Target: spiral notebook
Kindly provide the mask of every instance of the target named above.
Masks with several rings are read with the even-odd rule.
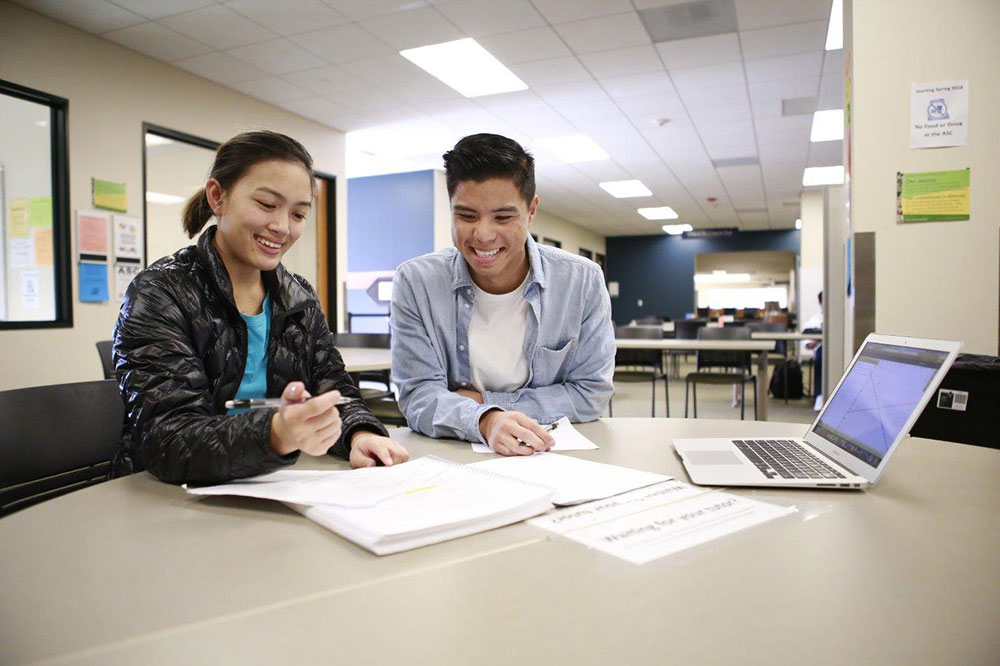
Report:
[[[282,471],[234,483],[187,489],[189,493],[199,495],[239,495],[282,501],[311,520],[378,555],[385,555],[468,535],[518,522],[545,512],[553,507],[555,489],[427,455],[404,464],[339,472]]]

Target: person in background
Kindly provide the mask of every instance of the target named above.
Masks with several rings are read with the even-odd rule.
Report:
[[[331,453],[348,458],[354,468],[407,461],[407,451],[387,437],[385,429],[359,400],[338,406],[341,397],[360,397],[343,364],[313,288],[303,278],[286,270],[280,259],[302,234],[313,199],[312,159],[305,149],[292,138],[266,130],[240,134],[219,147],[208,182],[187,204],[182,225],[192,239],[212,217],[216,220],[194,244],[158,261],[135,277],[127,290],[113,334],[113,356],[126,414],[121,443],[112,465],[114,477],[145,469],[168,483],[212,483],[258,475],[295,462],[300,452],[315,456]],[[278,408],[226,411],[225,401],[280,396],[286,403]]]
[[[552,247],[537,245],[527,232],[538,209],[533,158],[515,141],[492,133],[464,137],[444,158],[452,215],[453,247],[407,261],[398,268],[394,278],[391,314],[393,379],[399,390],[399,404],[411,429],[432,437],[448,437],[487,443],[497,454],[526,455],[550,449],[554,439],[541,427],[564,416],[575,422],[595,420],[603,414],[613,393],[612,380],[615,350],[609,295],[598,264]]]

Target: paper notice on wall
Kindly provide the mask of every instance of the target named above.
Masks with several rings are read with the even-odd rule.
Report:
[[[142,260],[142,231],[141,218],[114,214],[112,222],[114,233],[114,256],[119,259],[126,258]]]
[[[34,265],[38,267],[53,267],[54,259],[53,231],[50,227],[49,229],[36,229],[34,236],[34,248],[35,252]]]
[[[30,232],[27,216],[27,199],[14,200],[10,202],[8,211],[7,228],[7,233],[9,238],[23,238],[29,236]]]
[[[92,178],[92,195],[93,205],[98,208],[122,212],[127,212],[126,184],[94,178]]]
[[[910,148],[926,148],[963,146],[967,145],[969,80],[959,80],[939,83],[911,84],[910,141]]]
[[[53,221],[52,197],[47,195],[32,198],[28,200],[28,218],[29,226],[36,229],[41,229],[52,228]]]
[[[83,210],[77,210],[77,242],[79,255],[86,255],[88,259],[101,260],[106,260],[109,250],[108,227],[108,215],[97,211]]]
[[[10,269],[18,269],[33,268],[35,265],[35,245],[34,238],[30,236],[27,238],[12,238],[9,243],[10,253]]]
[[[103,263],[90,263],[80,262],[79,267],[79,298],[81,302],[108,302],[108,288],[107,265]]]
[[[39,271],[35,270],[24,270],[20,272],[20,304],[22,309],[37,309],[41,307],[41,280]]]
[[[115,264],[115,280],[116,298],[117,302],[122,302],[128,286],[132,280],[142,269],[139,264],[119,262]]]
[[[970,219],[970,169],[961,170],[907,173],[897,172],[897,223],[949,221],[966,221]]]

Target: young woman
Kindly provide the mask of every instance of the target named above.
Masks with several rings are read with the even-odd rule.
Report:
[[[300,451],[317,457],[328,452],[349,458],[353,468],[407,461],[407,451],[387,437],[383,425],[358,401],[337,405],[341,397],[361,397],[346,371],[311,285],[282,266],[281,257],[302,234],[313,196],[312,158],[298,142],[281,134],[259,130],[238,135],[219,148],[207,185],[188,202],[184,215],[184,229],[192,239],[213,216],[216,222],[193,245],[154,263],[135,278],[127,290],[114,333],[114,359],[127,414],[122,441],[113,463],[115,476],[146,469],[168,483],[211,483],[260,474],[295,461]],[[223,405],[228,399],[279,397],[286,401],[283,407],[232,412]]]

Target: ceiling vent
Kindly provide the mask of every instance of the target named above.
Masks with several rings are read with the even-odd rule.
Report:
[[[782,100],[782,116],[807,115],[813,114],[817,109],[817,97],[800,97]]]
[[[755,156],[747,156],[749,157],[726,158],[724,159],[712,160],[713,165],[717,168],[729,167],[748,166],[758,165],[760,160]]]
[[[698,0],[698,1],[646,9],[638,12],[642,22],[653,42],[665,42],[735,32],[739,29],[733,0]]]

